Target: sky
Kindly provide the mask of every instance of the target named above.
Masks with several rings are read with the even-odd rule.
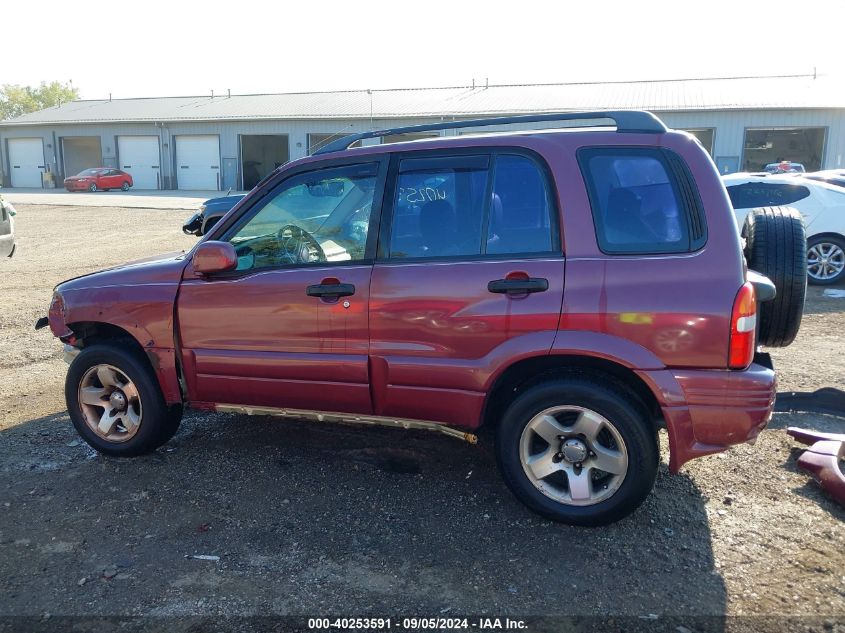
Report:
[[[845,0],[775,0],[635,1],[598,0],[577,2],[522,0],[509,2],[450,0],[343,1],[311,0],[294,2],[149,0],[108,3],[69,3],[65,0],[4,0],[0,15],[5,62],[0,67],[0,84],[34,85],[49,80],[72,81],[86,99],[181,95],[234,94],[469,85],[473,82],[497,84],[571,82],[813,73],[840,75],[843,64],[842,35]]]

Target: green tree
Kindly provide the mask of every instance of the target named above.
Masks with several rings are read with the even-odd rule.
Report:
[[[79,91],[69,83],[64,83],[56,81],[50,82],[41,82],[40,86],[36,87],[6,84],[0,90],[0,120],[11,119],[27,113],[36,111],[78,99]]]

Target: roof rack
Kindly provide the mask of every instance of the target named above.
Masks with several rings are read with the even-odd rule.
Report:
[[[617,133],[664,133],[668,130],[663,122],[651,112],[636,110],[626,110],[624,111],[601,111],[573,112],[489,118],[410,126],[352,134],[333,141],[316,151],[314,155],[347,150],[352,144],[363,139],[381,137],[389,135],[462,128],[537,122],[600,119],[610,119],[615,122]]]

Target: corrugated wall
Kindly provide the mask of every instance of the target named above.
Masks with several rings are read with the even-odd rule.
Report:
[[[83,124],[52,126],[22,126],[0,127],[0,168],[4,185],[8,185],[9,171],[6,140],[10,138],[40,137],[44,140],[45,158],[52,171],[63,177],[59,146],[63,136],[100,136],[105,166],[118,166],[117,135],[154,135],[160,137],[161,171],[164,188],[174,188],[175,143],[173,137],[182,134],[219,134],[222,164],[236,164],[237,170],[223,171],[222,189],[237,188],[240,178],[238,134],[284,134],[288,136],[291,160],[306,155],[308,133],[350,133],[367,130],[424,123],[426,119],[404,120],[370,120],[255,121],[195,122],[155,124]],[[742,157],[745,129],[755,127],[827,127],[823,165],[825,169],[845,166],[845,109],[820,110],[744,111],[665,112],[659,114],[671,128],[715,128],[713,157]]]

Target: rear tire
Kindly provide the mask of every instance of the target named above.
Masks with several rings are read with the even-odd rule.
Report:
[[[122,191],[128,191],[130,187],[129,183],[126,181],[125,180],[121,187]]]
[[[758,304],[758,344],[773,347],[785,347],[792,343],[799,330],[803,313],[807,282],[806,236],[802,217],[797,210],[787,207],[763,207],[751,211],[747,217],[743,232],[746,238],[745,255],[749,268],[766,276],[775,284],[777,294],[774,300]]]
[[[80,436],[97,451],[112,456],[126,457],[140,455],[151,452],[169,440],[177,432],[182,413],[182,404],[167,407],[158,383],[149,365],[143,357],[131,350],[113,345],[93,345],[82,350],[70,366],[66,377],[65,392],[69,415]]]
[[[550,519],[574,525],[594,526],[612,523],[632,513],[650,493],[656,479],[659,457],[656,436],[643,404],[631,391],[608,378],[574,373],[572,376],[543,382],[527,389],[516,397],[507,409],[497,431],[496,456],[503,478],[516,497],[532,510]]]
[[[845,238],[827,235],[810,238],[807,245],[808,271],[808,280],[810,284],[819,285],[830,285],[839,283],[845,279]]]

